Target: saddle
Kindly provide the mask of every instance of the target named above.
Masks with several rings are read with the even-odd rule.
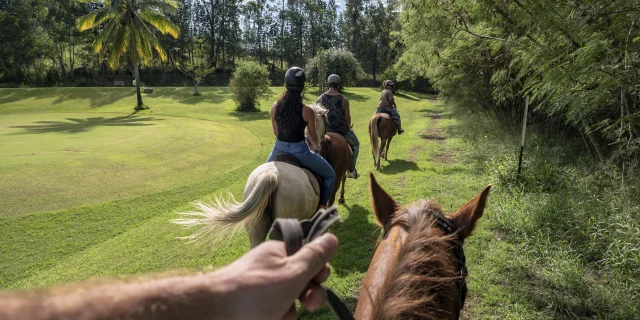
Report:
[[[312,185],[316,194],[320,195],[320,187],[323,183],[323,180],[321,176],[309,169],[305,167],[303,167],[295,157],[289,154],[283,153],[275,155],[274,161],[286,163],[300,168],[308,175],[309,181]]]

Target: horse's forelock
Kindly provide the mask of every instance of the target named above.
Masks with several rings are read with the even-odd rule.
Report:
[[[439,300],[435,294],[441,288],[455,281],[457,277],[448,252],[453,236],[436,232],[435,217],[428,212],[433,211],[443,214],[442,207],[434,201],[421,200],[398,211],[391,225],[402,225],[408,229],[407,239],[400,250],[396,265],[391,277],[386,279],[383,286],[384,290],[374,299],[374,311],[378,319],[393,319],[402,318],[408,315],[416,315],[420,318],[428,319],[436,318],[432,312],[438,313],[442,311],[437,303]]]

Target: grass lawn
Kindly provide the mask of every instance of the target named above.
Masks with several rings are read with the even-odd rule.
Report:
[[[173,270],[205,270],[231,262],[248,250],[248,240],[243,233],[231,235],[225,245],[214,246],[206,242],[186,243],[175,238],[190,232],[168,222],[177,212],[190,209],[190,202],[230,192],[240,198],[248,174],[268,156],[274,140],[267,112],[237,113],[227,88],[202,88],[202,97],[191,97],[191,88],[157,88],[154,94],[142,96],[150,109],[132,115],[135,97],[131,88],[49,88],[45,89],[0,89],[0,289],[24,289],[105,277],[118,277]],[[559,206],[570,189],[564,185],[543,189],[550,184],[581,173],[563,161],[574,152],[532,136],[531,157],[547,158],[556,170],[545,179],[535,180],[533,168],[527,177],[540,188],[535,193],[513,187],[504,176],[518,147],[517,128],[505,128],[484,115],[467,114],[423,95],[399,95],[397,99],[406,133],[392,140],[389,160],[376,175],[383,187],[402,204],[421,198],[434,198],[451,212],[475,195],[488,183],[496,183],[487,211],[476,232],[465,244],[469,270],[470,292],[463,318],[567,318],[584,317],[637,318],[639,290],[635,270],[626,275],[614,268],[609,269],[580,254],[581,238],[560,237],[552,216],[553,208],[564,208],[568,218],[581,207]],[[346,182],[346,205],[338,208],[344,222],[332,229],[342,244],[333,264],[329,285],[353,307],[380,232],[371,213],[367,178]],[[363,177],[373,166],[367,135],[368,120],[377,105],[378,90],[354,87],[349,93],[355,130],[362,144],[358,168]],[[304,319],[328,319],[332,317],[326,308],[316,314],[300,313]],[[276,95],[262,102],[262,110],[267,110]],[[623,270],[635,267],[633,254]]]

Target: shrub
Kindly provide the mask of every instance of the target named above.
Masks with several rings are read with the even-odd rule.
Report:
[[[253,61],[241,61],[233,74],[229,85],[234,99],[238,104],[237,111],[256,111],[259,104],[259,99],[268,97],[270,93],[270,86],[269,73],[267,68]]]
[[[320,52],[314,57],[308,60],[305,69],[308,78],[311,82],[316,84],[322,91],[326,86],[326,78],[331,74],[337,74],[341,77],[342,87],[355,86],[358,80],[364,77],[365,74],[360,64],[350,51],[339,49],[328,49]]]

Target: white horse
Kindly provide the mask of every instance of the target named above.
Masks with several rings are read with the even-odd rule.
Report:
[[[295,218],[300,220],[310,218],[316,211],[319,201],[320,185],[317,179],[307,170],[287,163],[274,161],[263,164],[256,168],[249,176],[244,192],[244,202],[237,202],[232,195],[226,200],[217,198],[215,203],[207,204],[199,202],[195,205],[201,210],[197,212],[185,212],[180,214],[190,216],[192,218],[175,219],[174,223],[189,227],[202,226],[201,230],[188,238],[196,239],[205,234],[220,235],[243,222],[248,233],[252,248],[265,241],[273,221],[278,218]],[[318,104],[310,105],[315,113],[315,124],[318,141],[322,141],[326,132],[327,110]]]

